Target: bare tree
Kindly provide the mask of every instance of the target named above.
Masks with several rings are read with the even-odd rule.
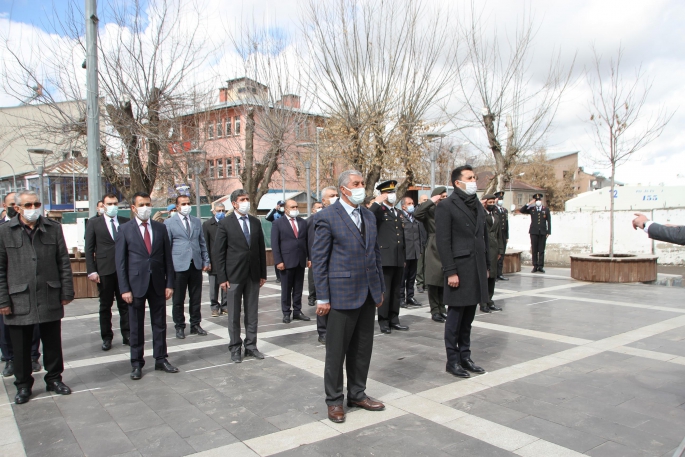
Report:
[[[556,114],[562,96],[571,81],[572,64],[567,71],[560,62],[560,54],[551,60],[545,76],[540,80],[535,79],[531,70],[535,32],[533,17],[525,16],[516,29],[513,37],[500,37],[494,29],[490,34],[485,29],[485,24],[489,22],[476,9],[475,2],[472,2],[470,15],[463,25],[461,42],[465,56],[463,64],[458,66],[458,81],[466,108],[466,117],[459,114],[453,116],[453,121],[459,125],[476,127],[478,137],[484,133],[487,139],[487,148],[475,137],[465,133],[467,141],[482,152],[494,158],[494,177],[488,185],[486,192],[504,189],[505,183],[511,181],[513,170],[522,155],[541,146]]]
[[[644,112],[652,85],[652,80],[646,76],[641,66],[636,67],[634,76],[626,79],[622,72],[623,48],[619,47],[617,54],[610,59],[608,67],[602,63],[602,58],[593,47],[594,66],[587,74],[588,83],[592,92],[592,97],[588,103],[590,128],[599,154],[599,163],[611,167],[610,216],[610,245],[609,256],[614,257],[614,218],[615,174],[616,168],[627,161],[640,150],[659,137],[675,112],[667,110],[663,105],[653,112]]]

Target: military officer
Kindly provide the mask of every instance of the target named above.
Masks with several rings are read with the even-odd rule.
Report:
[[[409,327],[401,325],[399,320],[400,300],[400,290],[405,262],[405,242],[403,220],[399,210],[394,207],[397,201],[396,189],[397,181],[389,180],[379,184],[376,188],[380,193],[369,208],[376,217],[378,234],[377,238],[381,253],[385,286],[384,300],[378,311],[378,323],[382,333],[391,333],[392,329],[406,331]]]
[[[500,223],[504,252],[506,252],[506,247],[508,243],[509,235],[509,231],[508,210],[504,207],[503,200],[505,192],[503,191],[494,192],[496,199],[496,209],[500,219]],[[503,276],[503,271],[504,255],[502,255],[497,262],[497,273],[496,280],[508,281],[509,279]]]
[[[533,264],[533,273],[537,272],[544,273],[544,254],[546,243],[546,239],[551,235],[551,216],[549,208],[545,207],[542,201],[543,193],[535,193],[531,201],[520,209],[521,214],[530,214],[531,218],[531,223],[529,231],[531,239],[531,249]]]
[[[488,285],[488,301],[485,303],[480,303],[480,308],[481,312],[488,313],[495,311],[501,311],[502,308],[495,306],[493,299],[496,279],[494,273],[498,260],[503,257],[504,252],[501,229],[501,220],[495,202],[497,197],[493,194],[487,194],[481,197],[481,202],[485,210],[486,231],[488,236],[488,241],[487,254],[490,260],[490,272],[487,279]]]
[[[400,289],[400,307],[413,306],[421,306],[423,305],[414,298],[414,293],[418,262],[422,255],[426,239],[425,230],[422,223],[415,219],[414,214],[415,209],[412,197],[405,197],[401,199],[401,214],[403,218],[406,251],[405,252],[405,264],[402,281]]]

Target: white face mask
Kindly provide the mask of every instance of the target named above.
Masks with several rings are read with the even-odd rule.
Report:
[[[406,208],[406,212],[410,214],[414,213],[415,208],[414,205],[410,205]]]
[[[466,188],[465,187],[464,192],[468,195],[473,195],[477,193],[477,182],[469,182],[457,181],[464,184],[465,184]]]
[[[393,205],[396,203],[396,199],[397,197],[396,193],[389,193],[387,197],[387,202],[392,205]]]
[[[147,206],[143,206],[145,207],[136,207],[136,214],[137,216],[140,220],[145,222],[145,221],[149,220],[151,213],[152,208]]]
[[[289,214],[291,218],[295,218],[299,216],[299,210],[291,210],[289,213]]]
[[[107,216],[112,217],[116,217],[118,213],[118,206],[116,205],[109,205],[105,207],[105,212]]]
[[[24,219],[28,221],[29,222],[35,222],[40,216],[40,209],[24,209],[23,215]]]
[[[365,191],[366,190],[362,187],[351,189],[344,187],[347,190],[351,192],[351,195],[347,198],[349,198],[350,202],[356,205],[362,204],[366,196]]]
[[[248,201],[243,201],[238,204],[238,210],[241,214],[245,215],[249,212],[250,208],[250,202]]]
[[[542,201],[538,200],[535,202],[535,206],[539,208],[542,206]]]
[[[105,213],[105,208],[98,208],[98,213],[101,215]]]
[[[181,206],[179,211],[181,215],[186,216],[187,216],[191,213],[192,209],[192,206],[188,205],[184,205],[186,206]]]
[[[283,207],[279,207],[278,210],[278,212],[283,213],[285,210],[285,208]]]
[[[317,208],[315,209],[314,210],[313,208],[312,213],[317,213],[322,210],[320,209],[322,208]]]
[[[337,197],[330,197],[329,200],[329,206],[334,204],[338,199],[339,197],[335,196]]]
[[[501,207],[502,205],[503,207],[503,200],[497,200],[497,205]]]

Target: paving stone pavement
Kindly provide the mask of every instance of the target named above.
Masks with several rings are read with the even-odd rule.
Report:
[[[376,335],[367,393],[386,402],[386,411],[373,413],[349,407],[347,422],[335,425],[327,420],[322,378],[325,348],[317,342],[315,321],[281,323],[279,287],[272,279],[261,289],[258,346],[268,357],[232,365],[227,349],[227,318],[204,318],[203,325],[210,335],[176,340],[170,315],[167,332],[170,362],[182,370],[177,375],[153,371],[151,341],[146,344],[147,363],[142,381],[131,381],[127,348],[116,335],[112,351],[101,352],[96,299],[78,300],[68,306],[63,324],[64,380],[75,393],[62,397],[47,394],[38,372],[30,403],[13,406],[13,378],[4,378],[0,386],[0,455],[5,456],[332,456],[438,456],[461,455],[488,456],[671,456],[685,434],[685,290],[644,285],[589,284],[570,280],[568,270],[549,268],[546,275],[522,273],[509,276],[510,282],[497,282],[496,302],[504,311],[477,315],[472,334],[473,359],[489,373],[463,381],[446,374],[442,324],[431,321],[427,306],[401,310],[401,322],[411,327],[410,331]],[[209,304],[205,302],[202,314],[210,316]],[[427,303],[427,294],[418,294],[417,300]],[[314,317],[313,309],[304,304],[304,311]],[[202,299],[208,301],[207,281]],[[152,340],[148,327],[145,340]]]

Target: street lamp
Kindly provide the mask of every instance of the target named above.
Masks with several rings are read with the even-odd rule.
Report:
[[[16,176],[15,170],[10,162],[4,160],[0,160],[0,162],[4,162],[5,163],[11,168],[13,176],[13,182],[14,186],[13,191],[15,192],[17,191]]]
[[[435,149],[432,149],[430,158],[431,162],[431,190],[435,190],[435,174],[436,162],[437,158]],[[439,150],[441,148],[442,140],[446,135],[445,133],[435,132],[430,132],[422,135],[425,139],[426,137],[431,144],[434,141],[439,138],[440,140]]]
[[[47,156],[52,154],[54,152],[52,150],[41,148],[30,148],[26,150],[31,154],[38,154],[42,156],[42,165],[34,166],[38,170],[39,176],[40,198],[44,205],[46,209],[49,204],[49,191],[47,194],[47,199],[44,190],[44,174],[46,158]],[[33,163],[31,159],[32,166]],[[31,157],[29,154],[29,158]]]
[[[198,149],[188,151],[189,156],[193,158],[193,169],[195,176],[196,209],[198,219],[201,218],[200,214],[200,191],[201,193],[200,184],[200,174],[203,170],[206,156],[206,151]]]
[[[319,167],[320,169],[319,148],[319,133],[324,130],[323,127],[316,127],[316,195],[317,201],[321,201],[320,180],[320,174]]]

